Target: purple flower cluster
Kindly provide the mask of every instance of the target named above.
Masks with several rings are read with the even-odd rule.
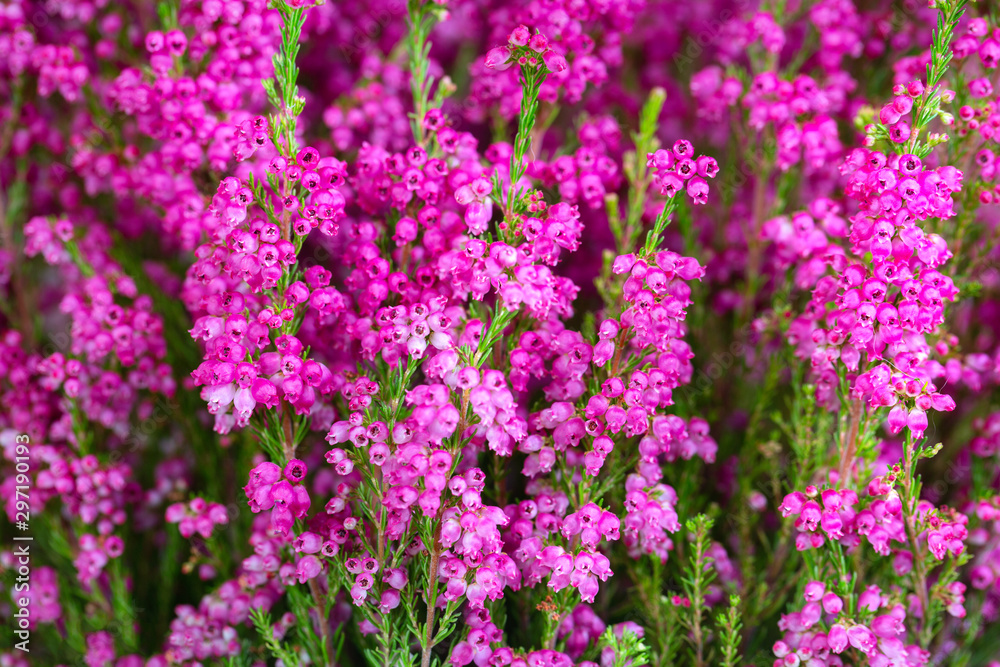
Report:
[[[181,0],[169,3],[0,0],[0,464],[5,519],[33,540],[29,583],[14,547],[0,544],[1,618],[31,630],[33,662],[97,667],[169,667],[218,663],[593,667],[760,662],[744,650],[769,645],[776,667],[978,665],[1000,620],[1000,421],[989,395],[1000,383],[999,150],[1000,24],[986,9],[955,0],[920,8],[845,0],[749,5],[728,0],[665,4],[649,0],[367,0],[310,4],[302,0]],[[24,665],[17,648],[0,652],[0,667]]]
[[[165,518],[168,523],[177,523],[180,534],[187,538],[191,537],[196,533],[207,540],[212,534],[215,526],[228,524],[229,518],[225,508],[220,503],[210,503],[201,498],[195,498],[187,503],[176,503],[169,506],[166,511]]]
[[[305,478],[307,470],[306,465],[301,461],[293,459],[282,469],[270,462],[261,463],[251,471],[249,481],[244,490],[251,509],[254,513],[270,510],[271,527],[277,535],[287,535],[291,531],[294,520],[306,516],[311,503],[307,488],[301,484]]]

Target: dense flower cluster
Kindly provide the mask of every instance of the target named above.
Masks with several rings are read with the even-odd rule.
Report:
[[[0,0],[0,482],[5,520],[0,556],[0,617],[13,628],[14,648],[0,650],[0,667],[34,664],[142,667],[218,664],[594,667],[766,664],[782,667],[992,665],[1000,608],[1000,415],[990,393],[1000,382],[1000,252],[997,247],[1000,26],[988,8],[947,0],[926,7],[845,0],[780,3],[560,0],[372,0],[308,3],[303,0],[182,0],[168,3]]]
[[[805,605],[800,612],[794,612],[782,617],[781,627],[785,632],[784,638],[774,645],[775,665],[790,665],[802,660],[817,664],[842,664],[841,655],[848,651],[864,655],[865,659],[877,664],[926,665],[930,655],[918,645],[905,643],[899,636],[905,634],[906,610],[902,604],[891,604],[891,598],[883,594],[877,586],[868,587],[858,597],[858,611],[871,619],[861,623],[845,621],[830,623],[827,631],[823,627],[833,619],[840,619],[844,603],[836,593],[826,590],[823,582],[811,581],[805,585]]]
[[[647,166],[652,167],[654,172],[653,182],[661,195],[671,198],[684,188],[693,204],[706,204],[709,190],[706,178],[715,178],[719,171],[719,166],[713,157],[702,155],[695,158],[691,142],[679,139],[670,150],[661,149],[647,156]]]
[[[211,536],[215,526],[228,524],[228,516],[225,508],[220,503],[207,503],[203,498],[194,498],[188,503],[176,503],[169,506],[165,514],[165,520],[170,523],[178,523],[179,533],[185,537],[191,537],[196,533],[207,539]]]

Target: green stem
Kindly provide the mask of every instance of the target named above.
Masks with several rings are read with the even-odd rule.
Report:
[[[655,133],[658,126],[658,120],[666,98],[666,91],[658,87],[653,89],[641,112],[639,133],[634,137],[636,147],[632,167],[627,171],[630,187],[627,217],[625,227],[621,236],[617,238],[619,254],[626,254],[630,252],[642,227],[641,217],[644,210],[649,181],[647,177],[647,154],[653,151],[656,147]]]
[[[931,62],[927,65],[926,87],[919,99],[915,101],[912,116],[915,120],[910,137],[906,144],[906,153],[913,153],[917,151],[919,137],[922,131],[940,111],[941,93],[939,86],[952,58],[952,51],[950,47],[955,28],[962,17],[967,0],[951,0],[946,7],[940,7],[937,26],[934,32],[931,51]]]
[[[427,606],[424,641],[422,643],[421,667],[429,667],[434,643],[434,622],[438,590],[438,575],[439,559],[440,555],[437,546],[437,535],[434,543],[430,546],[431,556],[428,565],[428,592],[426,602]]]
[[[655,251],[659,244],[661,235],[670,221],[670,217],[677,210],[677,199],[680,195],[678,194],[668,200],[661,211],[657,218],[653,228],[648,234],[643,250],[645,255],[648,255]]]
[[[549,72],[540,61],[535,64],[527,63],[521,65],[521,76],[522,98],[518,120],[518,128],[514,143],[514,150],[511,156],[509,166],[509,184],[505,198],[497,175],[494,176],[494,199],[501,205],[508,230],[513,230],[515,223],[515,215],[520,211],[518,206],[521,194],[517,189],[517,184],[525,172],[525,159],[531,149],[533,129],[536,122],[539,105],[538,98],[541,86]]]
[[[424,120],[429,107],[430,91],[435,79],[429,74],[430,62],[429,56],[431,45],[428,40],[430,32],[437,21],[437,15],[430,3],[426,3],[421,0],[409,0],[407,5],[409,30],[407,44],[411,77],[410,83],[414,104],[414,111],[411,117],[411,124],[415,141],[423,147],[426,139],[424,127]]]
[[[713,520],[702,514],[687,522],[685,527],[693,536],[692,551],[684,587],[691,606],[691,617],[689,621],[690,638],[693,648],[694,667],[705,667],[705,633],[702,626],[702,618],[705,608],[704,594],[714,575],[709,566],[712,559],[706,557],[709,544],[709,533],[713,525]]]
[[[271,103],[278,112],[272,119],[272,140],[284,157],[294,156],[298,149],[295,137],[297,133],[297,119],[304,107],[304,100],[299,94],[297,79],[299,72],[296,61],[300,46],[301,33],[305,20],[306,7],[291,8],[282,0],[276,0],[274,4],[282,18],[282,46],[273,58],[275,78],[264,81],[264,85]]]
[[[921,644],[925,649],[931,639],[925,632],[931,624],[927,583],[926,560],[925,555],[918,542],[916,526],[916,505],[919,500],[919,482],[915,481],[916,447],[911,433],[908,429],[904,447],[904,457],[902,513],[909,545],[913,555],[913,584],[923,612],[923,622],[921,632]]]

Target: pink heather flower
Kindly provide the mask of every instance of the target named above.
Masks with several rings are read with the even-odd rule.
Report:
[[[291,459],[286,465],[283,471],[284,477],[293,483],[302,481],[305,477],[307,469],[305,464],[301,461],[297,459]]]
[[[73,555],[74,573],[33,562],[29,628],[63,618],[61,603],[133,581],[166,521],[188,540],[205,596],[174,608],[161,655],[118,655],[113,632],[91,631],[80,638],[88,667],[214,663],[240,656],[251,609],[273,610],[272,637],[314,664],[319,643],[287,635],[299,622],[289,603],[349,576],[353,653],[377,647],[384,629],[407,631],[409,603],[437,584],[439,606],[462,615],[437,650],[451,666],[592,667],[628,662],[603,640],[608,620],[595,597],[641,605],[610,561],[667,562],[689,553],[686,512],[717,496],[731,509],[746,505],[754,545],[734,540],[720,520],[709,533],[714,582],[699,601],[671,594],[671,605],[716,607],[791,529],[796,551],[784,572],[833,573],[845,553],[861,577],[848,600],[837,577],[772,582],[801,590],[804,601],[777,620],[774,666],[925,664],[935,657],[910,644],[917,626],[944,656],[969,603],[991,621],[1000,573],[1000,499],[965,496],[973,476],[992,480],[1000,445],[1000,416],[970,409],[1000,380],[996,292],[989,234],[956,235],[956,220],[990,220],[998,201],[1000,117],[991,72],[1000,65],[1000,31],[973,5],[948,42],[958,66],[926,90],[921,28],[886,36],[879,7],[824,0],[782,17],[741,6],[717,26],[704,54],[679,52],[677,35],[704,34],[707,21],[698,3],[677,3],[667,18],[640,15],[644,2],[507,2],[483,22],[438,0],[428,8],[431,91],[395,52],[411,40],[399,30],[369,30],[374,6],[330,15],[299,0],[288,6],[319,13],[304,26],[321,40],[336,27],[341,54],[303,48],[296,65],[311,75],[289,82],[281,65],[289,16],[266,3],[202,0],[136,33],[111,3],[59,3],[59,19],[42,25],[17,1],[0,9],[1,76],[27,84],[25,105],[3,104],[10,125],[0,171],[21,184],[22,230],[0,252],[0,383],[0,475],[9,520],[28,510],[60,517],[53,539]],[[880,424],[889,440],[842,457],[843,441],[800,455],[794,434],[777,429],[774,443],[721,452],[713,436],[745,428],[748,414],[788,423],[803,404],[825,425]],[[956,457],[942,488],[933,465],[913,512],[903,506],[904,448],[925,437],[935,412],[953,412]],[[647,199],[615,200],[634,187],[635,113],[671,90],[654,126],[679,133],[646,155]],[[493,603],[509,597],[508,610],[551,594],[562,617],[549,648],[538,646],[539,627],[509,637]],[[860,138],[841,133],[858,109],[859,83],[885,81],[895,81]],[[251,457],[243,493],[251,513],[230,527],[225,466]],[[778,499],[759,483],[761,461],[812,477]],[[970,566],[930,592],[939,604],[923,610],[910,575],[919,567],[933,585],[968,549]],[[969,103],[940,116],[947,138],[914,114],[930,93]],[[295,119],[260,92],[269,78],[281,93],[300,87],[308,112]],[[709,194],[721,166],[706,153],[731,147],[738,159],[720,199]],[[530,80],[538,84],[536,127],[529,137],[518,129]],[[350,609],[330,597],[332,608],[298,631],[343,625]],[[744,54],[758,49],[783,66],[750,71]],[[107,104],[116,132],[89,112],[90,91]],[[763,166],[745,136],[775,139]],[[500,44],[470,64],[460,56],[468,45]],[[647,236],[655,218],[675,211],[660,238]],[[977,298],[955,308],[969,280],[979,285]],[[177,347],[176,326],[188,327],[194,348]],[[611,627],[616,637],[645,630],[627,621]],[[142,260],[118,263],[140,239]],[[0,553],[0,570],[18,567],[9,549]],[[194,392],[205,406],[179,416]],[[718,418],[712,423],[690,414],[703,406]],[[706,651],[718,655],[719,637],[707,634]],[[947,161],[966,154],[968,174]],[[133,587],[143,606],[152,587]]]
[[[559,74],[566,71],[569,66],[566,60],[562,55],[550,50],[544,53],[542,58],[546,68],[553,74]]]
[[[849,628],[846,633],[848,641],[853,647],[866,654],[872,653],[876,646],[877,640],[875,635],[869,628],[860,625],[856,625]]]
[[[925,411],[918,408],[911,409],[907,416],[907,425],[912,432],[915,439],[922,438],[928,424],[927,415]]]
[[[511,46],[518,47],[526,46],[531,36],[529,29],[523,25],[518,25],[510,34],[508,40]]]
[[[889,431],[891,434],[895,434],[901,431],[903,427],[907,425],[907,411],[904,406],[900,404],[892,408],[889,413],[888,420]]]
[[[499,46],[490,50],[487,54],[485,62],[486,67],[499,71],[503,71],[509,68],[511,64],[510,62],[511,52],[506,46]]]
[[[314,555],[307,555],[299,560],[296,567],[296,578],[300,584],[316,577],[320,574],[322,568],[319,560]]]
[[[995,68],[1000,61],[1000,42],[991,38],[982,42],[978,52],[982,65],[988,69]]]
[[[388,613],[399,606],[401,597],[398,591],[390,589],[383,592],[380,599],[379,607],[379,611],[384,614]]]
[[[805,496],[800,492],[794,492],[786,496],[784,500],[779,507],[779,510],[784,517],[794,516],[800,514],[805,502]]]
[[[881,638],[893,638],[904,631],[902,620],[891,614],[876,616],[871,622],[871,629],[874,634]]]
[[[828,634],[828,642],[831,650],[837,654],[842,653],[846,648],[849,642],[848,631],[840,624],[834,624],[831,628]]]
[[[707,203],[707,197],[709,188],[707,182],[702,178],[695,176],[688,181],[686,189],[689,196],[694,204],[702,205]]]
[[[910,138],[911,132],[910,126],[905,122],[899,121],[889,127],[889,135],[891,140],[896,143],[904,143]]]
[[[120,537],[113,535],[104,540],[104,552],[111,558],[116,558],[120,556],[124,553],[124,542]]]
[[[843,602],[839,596],[832,592],[829,592],[823,595],[821,603],[825,612],[829,614],[837,614],[843,609]]]
[[[805,589],[805,599],[810,602],[818,600],[823,597],[825,590],[825,585],[821,582],[817,581],[813,581],[806,584]]]

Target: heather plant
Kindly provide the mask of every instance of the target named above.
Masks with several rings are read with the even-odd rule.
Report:
[[[0,667],[331,666],[427,667],[1000,666],[1000,282],[998,173],[1000,24],[990,2],[803,0],[377,0],[310,2],[303,0],[0,0],[0,484],[5,519],[0,520]]]

